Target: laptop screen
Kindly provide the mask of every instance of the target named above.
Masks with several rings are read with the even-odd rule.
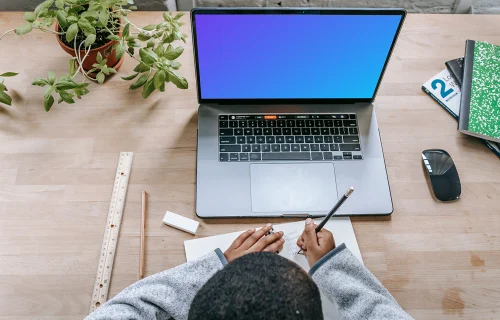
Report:
[[[198,78],[198,93],[201,101],[206,100],[296,100],[335,99],[360,101],[373,99],[381,77],[404,16],[404,11],[395,11],[387,13],[367,10],[368,14],[359,11],[349,15],[341,11],[333,11],[319,14],[297,11],[295,15],[269,12],[253,14],[248,12],[244,14],[230,13],[198,12],[194,10],[193,16]]]

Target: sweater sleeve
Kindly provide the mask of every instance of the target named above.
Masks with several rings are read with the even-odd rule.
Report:
[[[343,319],[413,319],[398,304],[392,296],[368,269],[342,244],[326,255],[311,268],[309,272],[315,282],[323,293],[327,296],[329,300],[335,303]]]
[[[112,319],[187,319],[190,305],[196,294],[201,288],[215,273],[226,265],[227,261],[220,249],[217,249],[198,259],[148,277],[137,282],[128,287],[90,314],[85,320]]]

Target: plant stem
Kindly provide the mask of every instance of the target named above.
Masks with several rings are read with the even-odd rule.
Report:
[[[59,35],[63,35],[67,33],[64,32],[57,32],[47,29],[46,29],[39,27],[34,27],[42,31],[43,32]]]
[[[83,67],[83,62],[86,58],[87,57],[90,50],[85,55],[83,60],[81,60],[80,55],[80,49],[83,42],[81,42],[78,51],[77,48],[77,42],[76,44],[77,39],[76,36],[74,40],[74,44],[75,58],[76,58],[79,65],[79,69],[85,77],[92,81],[96,81],[96,79],[91,78],[85,71]]]
[[[15,27],[14,29],[11,29],[6,32],[0,36],[0,40],[7,34],[13,31],[15,31]]]

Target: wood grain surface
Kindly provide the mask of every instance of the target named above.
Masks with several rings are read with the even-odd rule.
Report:
[[[163,215],[169,210],[195,219],[195,170],[197,107],[191,36],[181,57],[181,73],[189,80],[189,89],[184,91],[169,86],[164,94],[154,93],[149,100],[142,100],[139,92],[127,91],[129,83],[115,76],[102,85],[90,85],[91,93],[73,105],[55,105],[48,114],[43,110],[43,89],[29,85],[34,78],[43,77],[51,70],[60,75],[66,72],[68,57],[59,47],[53,35],[37,32],[21,37],[11,34],[0,41],[0,72],[13,71],[21,74],[6,81],[14,100],[12,107],[0,106],[0,319],[81,319],[88,310],[119,151],[133,151],[135,155],[110,292],[111,297],[138,279],[141,208],[141,190],[148,191],[146,274],[150,275],[185,262],[183,241],[194,236],[161,224]],[[463,55],[465,39],[482,40],[500,44],[500,18],[496,16],[446,15],[409,15],[375,102],[394,205],[394,213],[390,219],[368,218],[352,219],[365,264],[413,317],[424,319],[500,319],[500,160],[478,140],[458,133],[456,121],[434,101],[421,91],[421,84],[444,68],[444,61]],[[420,155],[426,148],[444,148],[455,160],[462,182],[462,198],[455,203],[443,204],[432,199],[423,172]],[[226,220],[201,221],[197,237],[201,237],[240,230],[268,222],[262,219]],[[22,13],[0,13],[0,30],[5,31],[23,23]],[[161,13],[144,12],[131,15],[132,20],[143,25],[161,21]],[[120,71],[121,75],[128,75],[137,63],[128,57]],[[190,34],[189,17],[184,16],[184,32]],[[270,222],[285,222],[282,218]]]

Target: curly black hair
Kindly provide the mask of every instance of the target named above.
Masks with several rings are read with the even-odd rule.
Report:
[[[196,295],[190,307],[189,320],[269,320],[300,320],[319,320],[323,319],[321,300],[319,291],[312,279],[304,270],[295,263],[273,253],[261,252],[246,255],[235,260],[219,271],[211,278],[207,282]]]

